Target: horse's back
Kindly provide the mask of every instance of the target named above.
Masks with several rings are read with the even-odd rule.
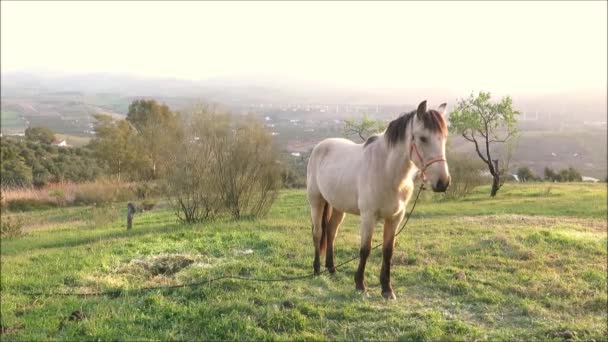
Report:
[[[330,138],[322,141],[316,145],[311,154],[307,168],[307,187],[309,200],[314,200],[314,196],[320,196],[328,202],[331,206],[343,211],[354,213],[358,213],[357,200],[357,172],[360,168],[362,153],[362,144],[357,144],[347,139],[337,138]]]

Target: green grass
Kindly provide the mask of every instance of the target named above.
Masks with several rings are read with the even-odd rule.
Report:
[[[26,128],[26,124],[24,120],[20,116],[18,112],[7,110],[2,110],[0,113],[0,126],[3,132],[8,133],[12,133],[22,131]]]
[[[41,226],[20,238],[2,241],[2,340],[176,340],[305,340],[562,340],[569,334],[580,340],[607,341],[607,289],[606,184],[506,185],[493,200],[484,187],[465,200],[437,202],[425,197],[418,206],[408,227],[398,238],[392,274],[397,301],[386,301],[380,296],[379,277],[381,258],[378,249],[372,253],[366,273],[369,290],[366,296],[354,291],[353,273],[357,263],[347,265],[335,274],[285,283],[225,281],[192,288],[153,291],[140,294],[126,292],[112,297],[79,297],[27,296],[23,292],[81,292],[176,284],[228,274],[271,278],[312,272],[312,248],[307,205],[304,190],[284,191],[265,220],[239,222],[227,219],[190,226],[177,224],[171,211],[161,210],[136,215],[134,229],[126,232],[121,221],[93,228],[85,222],[86,208],[64,208],[30,213],[29,223]],[[358,254],[358,218],[348,215],[338,235],[336,250],[337,263]],[[187,260],[183,269],[160,275],[148,266],[161,256],[167,260]],[[75,310],[84,313],[84,320],[67,319]],[[373,241],[379,242],[382,235],[379,224]]]

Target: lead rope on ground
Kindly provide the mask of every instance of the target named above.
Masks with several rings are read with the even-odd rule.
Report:
[[[78,297],[97,296],[117,296],[121,294],[127,294],[151,291],[155,290],[174,289],[190,287],[195,287],[213,283],[224,279],[228,279],[244,281],[267,282],[285,282],[310,278],[317,276],[313,273],[297,276],[289,276],[277,278],[263,278],[251,277],[228,275],[224,275],[195,282],[165,286],[159,286],[145,287],[134,289],[122,289],[102,291],[92,292],[77,292],[73,293],[63,292],[50,293],[40,292],[22,292],[22,294],[32,296],[54,296],[59,297],[74,296]],[[412,207],[407,215],[405,220],[395,235],[396,238],[405,228],[415,208],[420,195],[425,185],[422,183],[419,188],[413,203]],[[335,266],[335,269],[339,268],[360,258],[356,256]],[[382,242],[372,247],[372,250],[379,248],[382,244]],[[329,272],[325,268],[318,275]]]

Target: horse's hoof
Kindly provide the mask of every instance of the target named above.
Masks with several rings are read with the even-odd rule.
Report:
[[[313,274],[315,275],[313,276],[319,276],[320,274],[320,268],[315,267],[314,270]]]
[[[396,296],[393,291],[384,291],[386,292],[382,292],[382,295],[385,299],[390,300],[396,300]]]
[[[366,297],[370,297],[370,295],[368,291],[364,290],[358,290],[355,292],[360,295]]]
[[[327,269],[328,273],[332,274],[336,273],[336,268],[334,267],[327,267]]]
[[[366,292],[366,288],[364,284],[356,284],[356,290],[360,292]]]

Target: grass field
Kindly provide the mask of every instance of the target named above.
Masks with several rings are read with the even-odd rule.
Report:
[[[352,276],[357,264],[349,264],[330,275],[284,283],[262,283],[227,280],[190,288],[156,290],[143,293],[124,292],[107,297],[31,296],[25,292],[89,292],[97,290],[127,289],[198,281],[227,274],[272,278],[312,272],[312,249],[307,205],[303,190],[284,191],[265,220],[237,222],[227,219],[190,226],[177,224],[171,211],[162,208],[135,216],[134,230],[125,231],[122,220],[96,226],[89,225],[91,208],[75,207],[27,213],[28,233],[22,237],[1,241],[2,340],[235,340],[491,340],[607,340],[607,184],[542,184],[505,186],[496,198],[491,200],[485,187],[464,200],[435,202],[425,197],[417,208],[407,229],[398,237],[392,274],[397,301],[386,301],[380,296],[379,277],[381,258],[378,250],[373,252],[367,267],[368,294],[356,293]],[[358,218],[348,216],[339,233],[335,252],[338,263],[358,254]],[[381,241],[380,224],[373,241]]]
[[[0,126],[3,133],[14,133],[23,132],[27,126],[25,121],[19,116],[19,113],[13,111],[7,110],[2,110],[0,113]]]

